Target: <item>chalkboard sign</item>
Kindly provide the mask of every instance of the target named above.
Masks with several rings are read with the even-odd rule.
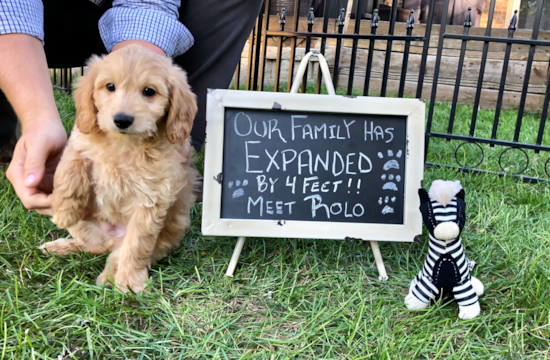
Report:
[[[205,186],[203,206],[203,233],[213,235],[316,238],[410,241],[422,231],[417,191],[421,184],[423,170],[424,102],[416,99],[353,97],[215,90],[209,93],[208,98],[206,155],[205,162]]]
[[[404,224],[403,211],[405,158],[402,153],[406,148],[406,117],[401,117],[357,114],[315,113],[226,108],[225,113],[224,155],[221,212],[221,218],[244,219],[275,219],[315,221]]]

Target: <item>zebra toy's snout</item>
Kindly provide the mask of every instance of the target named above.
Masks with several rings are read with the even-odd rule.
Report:
[[[449,221],[447,222],[443,222],[437,225],[434,229],[434,237],[439,240],[446,241],[457,239],[460,234],[460,230],[458,225],[455,222]]]

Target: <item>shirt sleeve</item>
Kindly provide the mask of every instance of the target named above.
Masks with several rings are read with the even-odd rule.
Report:
[[[142,40],[153,44],[161,48],[170,58],[183,54],[195,43],[193,37],[189,31],[179,20],[179,12],[180,0],[114,0],[112,6],[101,18],[99,22],[99,30],[106,49],[110,52],[116,43],[127,40]]]
[[[0,0],[0,34],[10,34],[17,33],[30,35],[39,39],[44,45],[44,12],[42,0]]]

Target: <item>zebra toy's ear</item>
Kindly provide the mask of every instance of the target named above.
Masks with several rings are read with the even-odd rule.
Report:
[[[457,199],[457,223],[461,233],[465,225],[466,219],[466,204],[464,200],[465,193],[463,189],[456,195]]]
[[[430,215],[433,211],[431,209],[431,203],[428,194],[426,190],[421,187],[418,192],[421,204],[419,208],[422,215],[423,221],[429,233],[433,235],[435,225],[433,217]]]
[[[429,202],[429,197],[427,192],[424,188],[420,188],[418,191],[419,196],[421,204],[427,202]]]

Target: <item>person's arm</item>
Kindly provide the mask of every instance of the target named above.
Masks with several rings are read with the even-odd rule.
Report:
[[[111,7],[101,18],[99,22],[99,28],[102,39],[108,52],[132,42],[137,42],[157,52],[160,48],[168,57],[175,57],[184,53],[193,45],[194,41],[193,37],[187,28],[178,20],[181,0],[114,0]]]
[[[159,47],[153,44],[140,40],[126,40],[117,43],[113,46],[112,51],[115,51],[129,45],[135,44],[140,45],[160,55],[166,56],[166,53]]]
[[[6,175],[25,207],[29,209],[34,209],[43,214],[49,214],[50,201],[48,197],[51,189],[56,162],[66,143],[66,133],[63,127],[55,104],[46,60],[43,48],[43,6],[40,0],[19,1],[15,0],[1,0],[0,5],[0,64],[0,87],[12,105],[22,124],[22,136],[17,144]]]
[[[53,92],[43,48],[39,40],[31,36],[23,34],[7,34],[0,36],[0,87],[8,98],[22,124],[22,135],[15,148],[12,160],[6,173],[7,178],[12,184],[16,193],[26,208],[36,210],[41,214],[50,215],[50,200],[48,196],[51,192],[53,173],[59,157],[67,141],[67,136],[59,116],[53,96]]]

